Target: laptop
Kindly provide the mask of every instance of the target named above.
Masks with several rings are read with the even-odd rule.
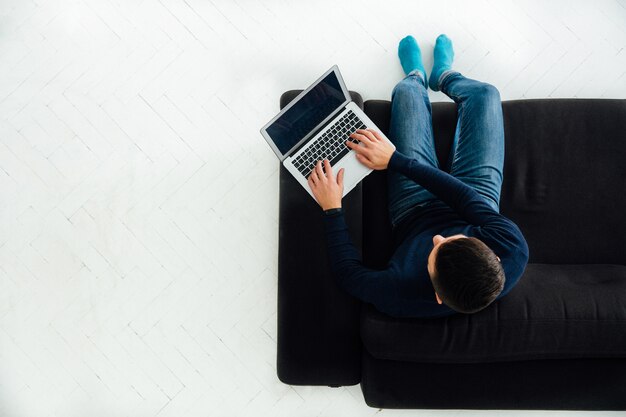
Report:
[[[372,169],[368,168],[356,159],[356,153],[345,145],[346,140],[365,146],[357,140],[348,136],[358,129],[371,128],[381,133],[381,136],[388,140],[358,106],[352,100],[336,64],[295,98],[261,129],[261,133],[286,169],[294,176],[311,197],[315,199],[307,181],[318,160],[329,159],[335,178],[341,168],[345,168],[343,197],[347,194],[364,178],[371,173]]]

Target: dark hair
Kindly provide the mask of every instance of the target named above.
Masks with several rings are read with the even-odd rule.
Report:
[[[473,237],[450,240],[441,244],[436,252],[435,267],[435,273],[432,280],[434,289],[445,304],[456,311],[463,313],[474,313],[483,309],[493,302],[501,292],[504,286],[505,277],[503,268],[495,253],[482,241]]]

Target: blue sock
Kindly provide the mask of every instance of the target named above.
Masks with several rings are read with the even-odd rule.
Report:
[[[438,36],[434,49],[434,62],[430,77],[429,87],[434,91],[439,91],[439,85],[438,87],[439,78],[443,72],[451,69],[454,56],[454,52],[452,42],[444,33]]]
[[[427,80],[425,70],[422,61],[421,52],[416,40],[413,36],[409,35],[401,40],[398,47],[398,54],[403,70],[407,75],[412,71],[417,69],[421,71],[425,82],[427,85]]]

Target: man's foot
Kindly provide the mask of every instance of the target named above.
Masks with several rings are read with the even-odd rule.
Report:
[[[410,35],[401,40],[398,47],[398,54],[403,70],[407,75],[414,70],[420,70],[424,78],[425,83],[427,83],[425,70],[422,62],[421,51],[414,37]]]
[[[452,42],[444,33],[438,36],[434,49],[434,62],[430,77],[429,87],[434,91],[439,91],[439,79],[443,72],[451,69],[454,56],[454,52]]]

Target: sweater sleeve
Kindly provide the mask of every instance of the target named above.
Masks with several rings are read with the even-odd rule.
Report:
[[[324,224],[331,269],[341,287],[353,296],[365,302],[373,303],[380,311],[389,311],[398,307],[397,281],[391,275],[388,270],[374,270],[363,266],[361,256],[351,241],[343,210],[335,213],[324,215]]]
[[[400,153],[396,150],[389,161],[388,168],[401,173],[419,184],[435,195],[459,214],[462,219],[473,225],[482,226],[494,215],[499,215],[474,189],[453,176],[441,170],[419,162]]]
[[[477,191],[453,176],[445,172],[407,157],[396,150],[389,161],[388,168],[399,172],[418,183],[424,187],[457,212],[460,217],[468,223],[478,227],[478,233],[499,257],[505,256],[515,258],[522,270],[528,260],[529,254],[528,246],[520,229],[515,223],[492,208]]]
[[[529,259],[529,249],[526,241],[520,229],[515,223],[503,216],[498,217],[494,217],[485,225],[479,228],[476,236],[486,243],[502,260],[507,265],[505,284],[503,289],[498,299],[508,294],[511,290],[518,282],[524,272]]]

